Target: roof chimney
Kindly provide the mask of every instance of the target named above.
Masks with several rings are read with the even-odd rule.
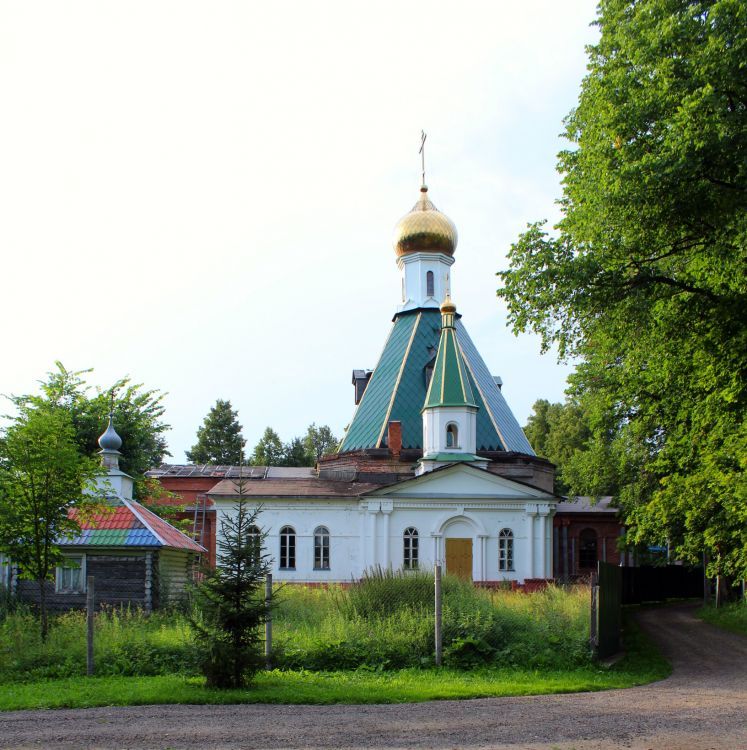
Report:
[[[402,447],[402,430],[400,421],[390,421],[388,427],[388,446],[392,456],[397,457],[400,455]]]

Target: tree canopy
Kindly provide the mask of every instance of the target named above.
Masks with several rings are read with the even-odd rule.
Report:
[[[508,270],[499,272],[513,330],[539,332],[545,350],[556,344],[561,358],[578,358],[570,392],[588,414],[591,436],[569,488],[576,494],[599,494],[612,484],[622,505],[632,541],[669,542],[679,556],[695,562],[705,552],[711,572],[747,577],[747,431],[744,418],[747,399],[747,86],[747,5],[739,0],[601,0],[597,22],[602,33],[598,44],[589,48],[589,64],[577,107],[566,119],[565,136],[572,146],[560,154],[558,167],[563,177],[562,218],[552,234],[541,222],[532,224],[510,249]]]
[[[242,427],[238,420],[238,412],[232,408],[230,401],[218,399],[204,420],[203,425],[197,429],[197,443],[186,454],[188,461],[198,464],[238,465],[243,463],[245,441],[242,435]]]
[[[278,434],[272,428],[268,426],[255,447],[251,456],[250,461],[251,465],[266,466],[277,466],[281,465],[285,454],[283,444]]]
[[[102,470],[98,462],[82,455],[77,445],[70,412],[63,408],[47,404],[33,408],[22,408],[9,427],[5,428],[0,439],[0,550],[12,560],[23,576],[39,584],[42,636],[46,638],[47,626],[45,582],[50,579],[62,557],[59,545],[64,539],[81,531],[77,519],[69,515],[70,509],[77,509],[79,515],[97,506],[101,499],[91,493],[91,481]]]
[[[555,491],[560,494],[567,494],[571,485],[581,456],[586,449],[591,433],[587,416],[583,408],[575,401],[568,400],[564,403],[551,403],[544,399],[538,399],[533,406],[533,410],[524,429],[527,438],[537,454],[549,460],[556,465]]]
[[[282,442],[277,432],[268,426],[254,449],[250,458],[250,463],[254,465],[300,467],[305,466],[311,467],[315,465],[321,456],[334,451],[339,441],[333,434],[329,426],[325,425],[317,426],[314,422],[308,427],[304,437],[295,437],[287,443]]]
[[[328,425],[320,425],[318,428],[314,422],[307,429],[304,439],[304,445],[307,453],[312,459],[312,465],[319,461],[324,455],[335,452],[340,441],[334,435]]]
[[[84,379],[92,370],[69,371],[57,360],[56,370],[47,374],[47,379],[40,382],[41,394],[10,397],[17,408],[56,406],[64,408],[70,415],[76,442],[83,454],[91,457],[99,451],[98,439],[106,428],[109,411],[113,409],[115,429],[124,442],[120,461],[121,469],[139,481],[149,469],[160,464],[168,453],[164,433],[170,426],[162,421],[164,412],[163,394],[156,390],[145,390],[142,384],[133,384],[128,376],[117,380],[108,389],[96,388],[94,393]]]

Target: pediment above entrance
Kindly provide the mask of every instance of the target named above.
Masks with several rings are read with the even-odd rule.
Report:
[[[370,497],[398,497],[431,499],[462,498],[485,499],[506,499],[556,502],[556,498],[552,494],[525,484],[499,476],[488,471],[463,464],[456,464],[431,471],[416,478],[409,479],[365,494]]]

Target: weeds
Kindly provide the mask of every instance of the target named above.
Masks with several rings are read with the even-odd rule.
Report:
[[[405,668],[429,668],[433,663],[433,582],[431,576],[377,571],[356,586],[321,589],[286,585],[274,616],[274,663],[277,668],[328,671],[352,669],[376,672]],[[478,590],[468,583],[445,576],[443,610],[444,664],[455,669],[494,668],[561,670],[587,665],[592,661],[588,648],[588,589],[549,589],[529,595],[515,592]],[[101,676],[134,676],[196,675],[198,671],[193,629],[185,615],[178,612],[144,614],[140,610],[110,609],[97,614],[95,630],[96,673]],[[52,617],[48,643],[41,643],[34,614],[20,607],[0,621],[0,680],[20,681],[81,676],[85,673],[85,615],[79,611]]]

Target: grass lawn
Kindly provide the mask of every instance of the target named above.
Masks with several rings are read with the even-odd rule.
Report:
[[[699,617],[709,623],[730,631],[747,636],[747,601],[740,601],[727,604],[718,608],[711,606],[701,608],[697,613]]]
[[[363,670],[330,672],[280,671],[259,674],[250,689],[220,691],[205,688],[201,678],[172,675],[145,677],[77,677],[29,682],[5,683],[0,691],[0,710],[55,708],[79,708],[116,705],[278,703],[292,704],[391,703],[590,691],[629,687],[665,678],[671,668],[643,635],[632,624],[628,629],[626,641],[627,656],[611,668],[593,665],[563,670],[497,669],[462,670],[410,669],[376,672]]]

